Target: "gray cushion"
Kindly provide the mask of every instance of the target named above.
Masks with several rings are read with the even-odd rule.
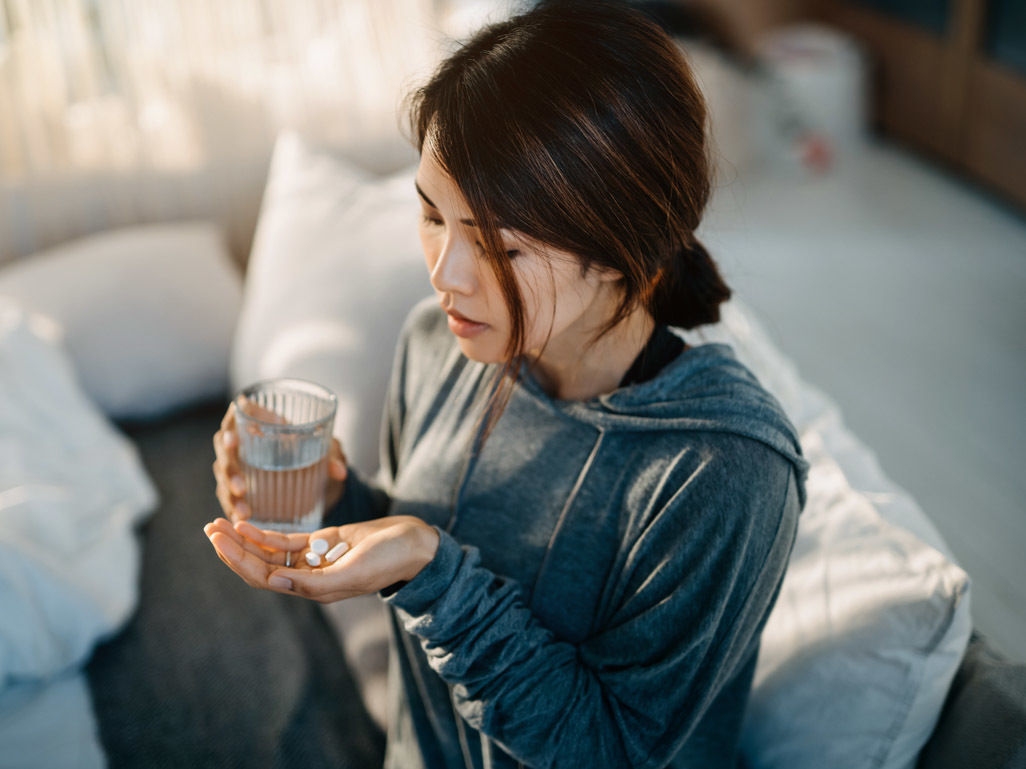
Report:
[[[375,767],[383,764],[384,737],[364,708],[341,649],[317,604],[248,588],[218,560],[202,531],[202,525],[219,514],[210,467],[213,457],[211,441],[226,407],[227,398],[157,422],[120,425],[140,448],[144,462],[161,493],[163,504],[142,530],[143,560],[140,609],[122,632],[97,649],[87,669],[102,739],[112,769],[127,767]],[[922,753],[917,769],[1026,769],[1026,665],[1013,664],[996,653],[980,635],[974,634],[934,733]]]
[[[1013,663],[996,652],[979,633],[974,633],[961,666],[954,680],[938,723],[929,741],[921,753],[916,769],[1026,769],[1026,665]]]
[[[201,527],[221,513],[214,495],[212,438],[227,406],[227,398],[153,424],[121,425],[141,449],[143,459],[164,501],[142,531],[143,549],[140,608],[119,635],[97,649],[88,666],[88,676],[109,767],[353,767],[379,767],[383,764],[384,736],[366,713],[332,631],[316,603],[249,588],[218,559]]]

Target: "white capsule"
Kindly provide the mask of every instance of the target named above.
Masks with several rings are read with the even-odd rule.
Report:
[[[332,563],[344,554],[350,548],[346,542],[340,542],[328,551],[325,557],[328,563]]]
[[[318,567],[321,563],[321,556],[314,552],[307,552],[305,556],[307,563],[312,567]]]
[[[328,551],[329,547],[328,541],[322,538],[316,538],[310,543],[310,547],[313,552],[319,555],[323,555]]]

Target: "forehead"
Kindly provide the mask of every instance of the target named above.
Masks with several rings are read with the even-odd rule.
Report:
[[[416,184],[436,207],[444,209],[443,214],[447,216],[451,214],[462,222],[472,227],[476,226],[471,216],[470,209],[459,188],[445,170],[438,159],[429,134],[424,142],[415,179]],[[499,224],[499,232],[508,243],[547,257],[555,262],[559,261],[577,265],[578,259],[570,254],[538,241],[522,232]]]
[[[416,175],[416,181],[418,185],[434,203],[441,205],[445,203],[462,211],[468,210],[461,192],[455,183],[447,173],[438,159],[433,144],[427,138],[424,143]]]

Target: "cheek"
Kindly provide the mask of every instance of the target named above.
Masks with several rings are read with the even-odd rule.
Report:
[[[526,269],[517,277],[524,305],[526,329],[526,341],[530,347],[536,347],[542,343],[549,334],[550,327],[555,334],[559,329],[563,315],[567,308],[561,284],[562,275],[543,264],[534,264],[531,269]]]
[[[540,346],[549,335],[557,336],[576,322],[595,300],[597,293],[597,287],[582,277],[576,263],[567,264],[560,263],[551,270],[546,268],[522,284],[527,315],[529,344]]]
[[[422,250],[429,273],[433,271],[434,267],[437,262],[441,252],[441,246],[437,238],[426,232],[422,226],[419,231],[419,236]]]
[[[506,340],[500,335],[496,335],[494,331],[472,340],[468,340],[457,337],[457,342],[464,356],[479,363],[490,364],[500,364],[506,361]]]

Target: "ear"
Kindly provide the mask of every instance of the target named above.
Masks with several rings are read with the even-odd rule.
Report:
[[[623,280],[623,273],[617,270],[592,264],[588,266],[587,272],[590,277],[600,282],[617,282]]]

